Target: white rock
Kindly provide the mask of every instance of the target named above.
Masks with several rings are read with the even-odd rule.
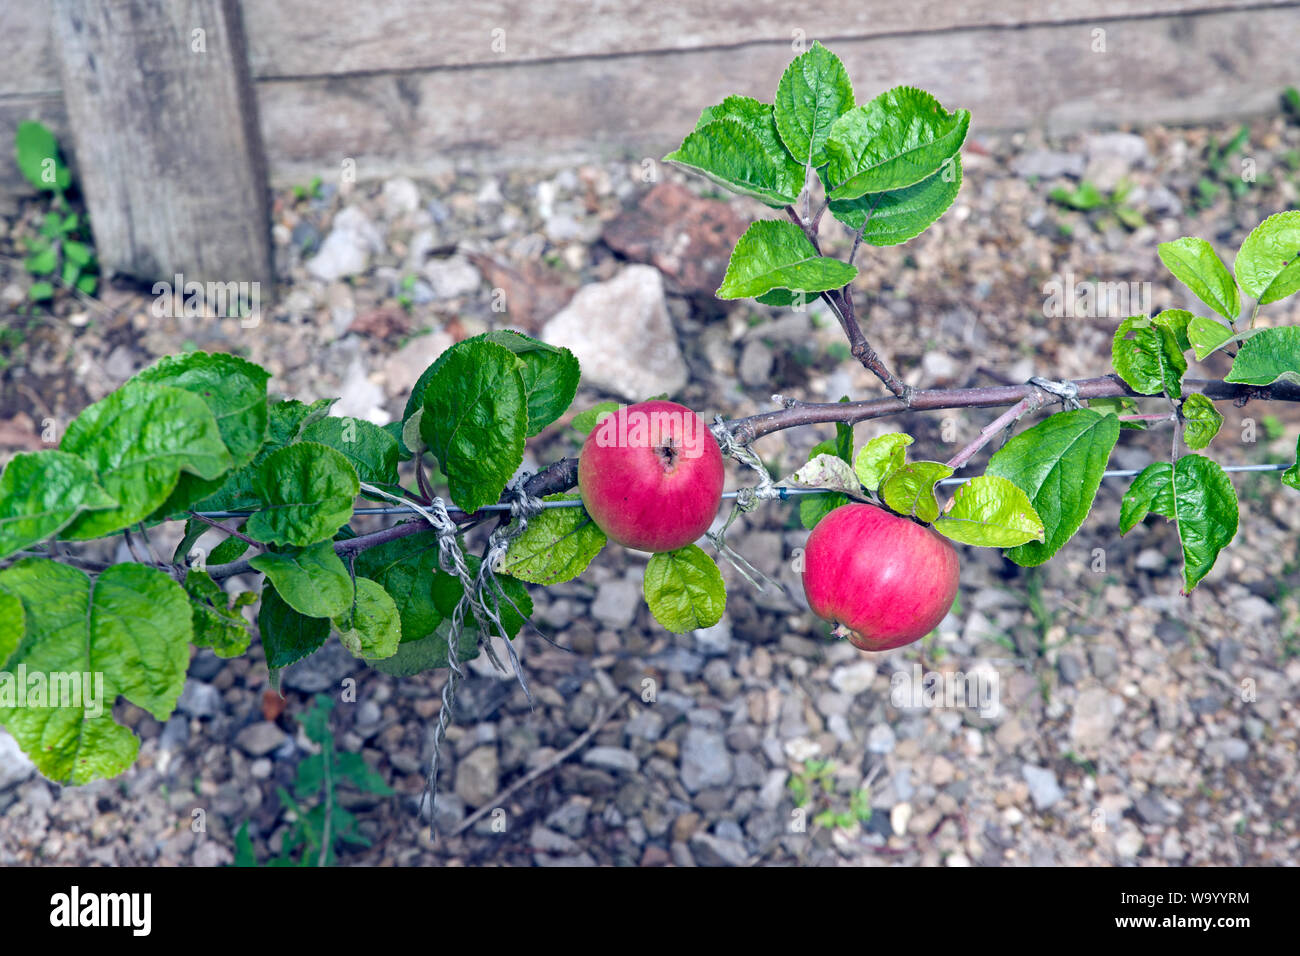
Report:
[[[890,812],[891,829],[896,836],[904,836],[913,813],[913,809],[909,803],[903,802],[895,805]]]
[[[308,271],[316,278],[329,282],[348,276],[364,272],[368,265],[370,254],[383,250],[383,239],[379,232],[362,211],[353,205],[340,211],[335,217],[330,232],[322,243],[320,250],[306,264]]]
[[[366,369],[359,358],[352,360],[340,389],[340,397],[333,410],[333,414],[363,419],[382,426],[390,421],[391,417],[385,409],[386,397],[383,389],[369,379]]]
[[[666,305],[661,273],[651,266],[630,265],[609,281],[583,286],[565,309],[547,322],[540,336],[546,343],[569,347],[581,362],[584,382],[635,402],[659,394],[676,394],[687,384],[687,370]]]
[[[471,293],[480,287],[482,279],[480,272],[467,260],[460,256],[452,256],[446,259],[431,259],[423,267],[423,274],[430,284],[436,299],[447,299]]]
[[[391,219],[395,219],[418,209],[420,200],[418,188],[413,181],[405,177],[396,177],[385,182],[382,190],[381,201],[386,216]]]
[[[853,696],[864,692],[870,688],[877,674],[877,670],[875,664],[869,661],[860,661],[836,668],[831,674],[830,683],[833,688],[841,693]]]
[[[1114,715],[1111,703],[1111,694],[1103,688],[1091,688],[1082,692],[1076,701],[1070,729],[1071,739],[1076,748],[1093,750],[1103,747],[1110,739],[1114,725]]]

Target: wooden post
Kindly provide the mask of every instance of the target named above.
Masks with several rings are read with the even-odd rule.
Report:
[[[79,178],[87,202],[98,256],[105,272],[171,282],[178,273],[186,283],[260,283],[260,294],[270,299],[273,276],[269,234],[268,181],[237,0],[53,0],[54,35]]]

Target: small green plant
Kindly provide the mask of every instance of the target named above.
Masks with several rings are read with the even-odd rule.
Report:
[[[293,195],[297,201],[304,201],[319,198],[321,194],[322,177],[316,175],[306,186],[299,185],[293,186]]]
[[[417,280],[417,277],[413,274],[407,274],[401,281],[399,287],[399,292],[396,298],[398,303],[405,310],[409,312],[413,305],[413,299],[411,294]]]
[[[1234,164],[1233,158],[1244,151],[1249,138],[1249,128],[1243,124],[1230,140],[1221,143],[1217,137],[1211,137],[1205,151],[1206,173],[1198,179],[1195,192],[1191,198],[1191,206],[1198,211],[1206,209],[1227,189],[1233,198],[1239,198],[1245,195],[1255,180],[1266,185],[1272,180],[1265,174],[1253,179],[1245,175],[1245,157],[1241,156]]]
[[[45,215],[37,236],[24,238],[27,254],[24,263],[26,269],[35,277],[57,276],[64,285],[92,296],[97,286],[97,264],[85,215],[73,210],[67,196],[72,186],[71,175],[61,156],[57,140],[43,124],[33,121],[19,123],[15,136],[15,157],[22,174],[38,191],[51,193],[50,207]],[[28,298],[33,302],[47,301],[54,296],[53,279],[38,278],[29,289]]]
[[[1287,87],[1283,92],[1281,99],[1284,114],[1294,123],[1300,123],[1300,91],[1293,87]]]
[[[867,823],[870,819],[872,811],[869,792],[861,788],[854,790],[849,796],[849,805],[846,811],[841,802],[836,806],[833,775],[834,765],[830,760],[811,760],[804,763],[802,771],[791,776],[787,785],[797,808],[802,808],[811,801],[816,812],[813,818],[814,825],[827,829],[848,829],[856,823]]]
[[[1054,188],[1049,194],[1049,198],[1060,205],[1085,213],[1098,212],[1091,220],[1095,229],[1101,233],[1117,222],[1130,230],[1135,230],[1145,225],[1145,219],[1141,211],[1127,202],[1133,187],[1126,181],[1121,181],[1111,193],[1104,193],[1094,184],[1085,180],[1076,189]],[[1072,230],[1061,229],[1064,235],[1072,235]]]
[[[293,795],[283,787],[277,788],[281,805],[290,814],[291,826],[285,834],[279,854],[264,865],[273,867],[334,865],[336,857],[336,844],[340,842],[369,847],[370,840],[356,830],[356,816],[338,804],[336,789],[340,782],[346,782],[361,791],[379,796],[390,796],[394,792],[357,752],[338,751],[328,721],[334,702],[326,694],[318,694],[308,711],[299,718],[307,737],[322,748],[319,753],[308,755],[298,764]],[[235,867],[258,867],[246,820],[235,836]],[[316,799],[314,805],[306,807],[300,801]]]

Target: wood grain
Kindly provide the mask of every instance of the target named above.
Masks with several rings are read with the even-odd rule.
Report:
[[[170,279],[179,272],[187,282],[261,282],[267,299],[272,291],[266,175],[236,0],[194,0],[180,5],[163,0],[104,0],[91,4],[70,0],[54,0],[54,14],[63,90],[82,189],[85,194],[100,262],[105,271],[149,280]]]

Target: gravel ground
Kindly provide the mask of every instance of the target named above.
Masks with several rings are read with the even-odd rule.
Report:
[[[315,694],[356,678],[357,700],[334,708],[339,746],[362,753],[398,793],[389,798],[342,793],[373,845],[345,850],[343,864],[1291,865],[1299,858],[1296,689],[1300,682],[1300,499],[1271,476],[1237,477],[1243,519],[1237,540],[1189,600],[1179,595],[1176,534],[1161,521],[1117,535],[1121,482],[1106,482],[1084,530],[1046,567],[1024,571],[991,552],[964,547],[960,601],[932,639],[897,652],[867,655],[832,639],[806,609],[793,565],[805,536],[790,505],[772,504],[741,521],[728,542],[785,588],[759,594],[728,568],[729,613],[716,628],[676,637],[657,627],[639,598],[643,556],[610,547],[578,581],[534,593],[541,632],[516,641],[536,700],[531,709],[514,679],[474,661],[445,750],[436,842],[421,819],[421,796],[444,676],[393,679],[361,666],[336,644],[284,673],[284,701],[271,689],[259,647],[228,663],[198,653],[178,712],[165,724],[120,702],[114,713],[144,740],[137,765],[119,778],[76,789],[42,781],[0,731],[0,863],[219,865],[232,861],[233,834],[245,820],[262,856],[278,849],[289,824],[276,796],[310,745],[295,720]],[[484,177],[468,167],[424,183],[402,179],[275,197],[275,240],[283,286],[257,328],[205,317],[156,319],[147,290],[111,285],[95,301],[60,297],[52,315],[31,321],[13,313],[29,282],[14,259],[42,210],[29,202],[0,216],[0,450],[38,447],[42,420],[65,421],[158,356],[189,347],[236,350],[272,370],[274,390],[302,399],[341,395],[336,411],[384,422],[399,414],[412,381],[450,342],[503,323],[570,344],[585,358],[578,411],[601,399],[670,392],[705,414],[744,415],[769,407],[773,392],[818,401],[880,394],[879,384],[850,361],[830,318],[711,299],[733,238],[763,208],[719,197],[663,168],[651,183],[637,161]],[[1154,129],[1045,143],[1032,137],[974,138],[965,152],[966,182],[955,208],[918,241],[861,255],[860,312],[882,357],[916,386],[955,386],[1103,373],[1117,318],[1045,317],[1043,284],[1062,274],[1105,282],[1149,282],[1154,308],[1190,305],[1157,263],[1156,243],[1186,234],[1208,237],[1226,257],[1263,216],[1297,205],[1300,129],[1279,117],[1255,121],[1246,151],[1260,177],[1240,195],[1201,199],[1207,146],[1235,129]],[[1290,461],[1300,420],[1296,408],[1234,407],[1211,451],[1222,462]],[[891,688],[920,670],[997,675],[998,711],[891,699]],[[925,414],[858,426],[857,442],[898,427],[914,432],[921,457],[948,457],[995,413]],[[1088,180],[1107,190],[1126,180],[1143,223],[1132,229],[1048,201],[1049,189]],[[755,449],[787,474],[829,430],[804,428],[767,437]],[[1168,435],[1125,432],[1113,462],[1135,468],[1167,452]],[[577,450],[564,420],[532,442],[530,466]],[[819,810],[848,811],[858,791],[870,819],[814,822]],[[804,814],[795,811],[794,789],[826,760]],[[1280,304],[1270,321],[1300,323],[1296,305]],[[476,808],[501,809],[450,836]],[[600,719],[596,732],[566,759],[556,759]],[[537,778],[505,799],[498,795],[532,771]]]

